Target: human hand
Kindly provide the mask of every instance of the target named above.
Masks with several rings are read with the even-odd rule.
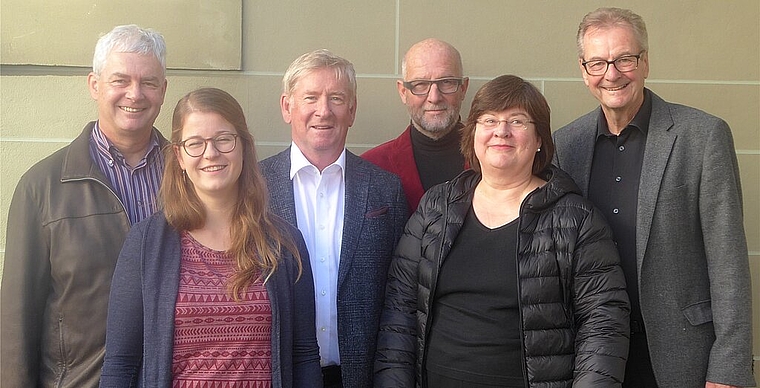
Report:
[[[741,387],[729,385],[714,383],[707,381],[705,385],[705,388],[741,388]]]

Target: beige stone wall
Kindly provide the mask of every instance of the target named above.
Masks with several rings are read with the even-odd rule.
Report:
[[[471,1],[437,0],[405,0],[369,2],[329,0],[315,2],[244,0],[242,18],[242,71],[203,71],[169,70],[168,94],[156,127],[168,134],[173,106],[184,93],[202,86],[216,86],[233,94],[244,107],[262,158],[283,149],[289,143],[289,129],[281,120],[278,104],[282,72],[297,55],[318,48],[327,48],[355,63],[359,80],[359,102],[356,122],[349,135],[349,148],[358,154],[378,143],[396,136],[406,126],[408,119],[394,87],[400,71],[399,59],[411,44],[426,37],[438,37],[451,43],[461,50],[471,89],[462,114],[466,116],[473,93],[486,81],[500,74],[515,74],[534,81],[545,94],[553,110],[553,128],[558,128],[597,105],[581,81],[575,49],[575,32],[582,15],[598,7],[612,4],[633,9],[646,20],[650,36],[650,76],[647,85],[666,100],[692,105],[724,118],[733,130],[743,183],[745,221],[753,278],[754,295],[760,295],[760,22],[760,3],[756,0],[689,2],[620,1],[614,2],[582,0],[572,2],[483,0]],[[95,106],[87,93],[85,79],[88,69],[4,66],[0,78],[0,257],[6,248],[7,209],[17,180],[30,165],[71,141],[95,115]],[[51,42],[85,48],[90,54],[97,38],[71,42],[59,36],[50,36]],[[755,332],[755,354],[760,353],[760,296],[754,302]],[[174,35],[194,27],[178,22],[176,29],[164,33]],[[173,41],[192,46],[194,41],[172,37]],[[167,63],[172,66],[171,46]]]

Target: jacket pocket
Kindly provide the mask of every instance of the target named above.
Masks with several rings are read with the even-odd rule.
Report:
[[[372,210],[368,211],[365,215],[365,218],[376,218],[384,215],[388,213],[390,207],[388,206],[384,206],[377,209]]]
[[[698,302],[687,306],[682,309],[683,314],[692,326],[697,326],[706,323],[711,322],[713,319],[712,315],[711,302],[709,299],[704,301]]]

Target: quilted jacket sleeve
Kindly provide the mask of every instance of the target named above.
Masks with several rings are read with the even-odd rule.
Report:
[[[573,259],[574,278],[573,283],[575,323],[577,331],[575,348],[576,354],[574,380],[573,387],[620,387],[623,379],[629,344],[629,316],[630,310],[625,281],[618,254],[605,220],[597,210],[592,208],[580,224],[577,244]]]
[[[381,317],[376,356],[374,383],[375,387],[415,387],[415,367],[417,360],[416,348],[417,346],[416,323],[418,299],[418,270],[421,260],[423,224],[424,217],[419,210],[411,217],[397,246],[390,266],[386,290],[385,304]]]

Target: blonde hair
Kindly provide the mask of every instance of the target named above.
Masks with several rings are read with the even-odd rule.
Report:
[[[328,50],[324,49],[321,49],[303,54],[293,61],[286,71],[283,78],[283,92],[286,96],[290,97],[296,87],[296,85],[301,78],[315,70],[324,69],[334,69],[337,80],[341,80],[346,79],[350,86],[350,97],[353,104],[356,97],[357,90],[357,86],[355,70],[351,62],[334,54]]]

